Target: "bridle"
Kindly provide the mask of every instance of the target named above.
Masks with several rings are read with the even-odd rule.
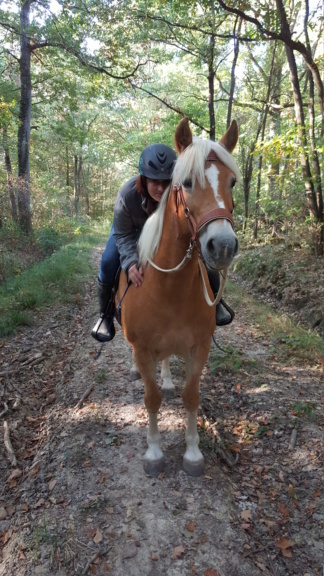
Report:
[[[234,220],[231,212],[224,208],[218,208],[208,211],[197,223],[193,217],[186,203],[183,192],[183,187],[181,183],[176,183],[171,185],[171,194],[173,191],[177,215],[178,217],[179,206],[182,205],[184,210],[184,214],[188,222],[191,231],[191,235],[188,248],[182,261],[175,267],[171,269],[164,269],[159,267],[150,259],[147,260],[156,270],[167,273],[179,271],[184,268],[191,259],[194,250],[199,250],[200,256],[200,251],[199,234],[202,228],[211,221],[220,219],[229,221],[233,229],[234,227]],[[198,264],[202,280],[204,294],[206,301],[209,306],[217,305],[221,299],[227,275],[227,269],[220,271],[221,280],[219,290],[216,299],[213,301],[210,300],[205,282],[201,260],[199,255]],[[216,155],[207,157],[206,161],[215,161]]]

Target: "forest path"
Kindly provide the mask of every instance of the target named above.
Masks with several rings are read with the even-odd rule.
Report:
[[[86,287],[77,302],[54,310],[49,318],[41,315],[36,326],[0,343],[2,400],[7,400],[9,412],[1,418],[10,424],[10,437],[18,464],[10,468],[5,447],[1,450],[0,535],[1,546],[0,576],[40,576],[90,574],[118,576],[243,576],[322,575],[324,546],[323,465],[324,426],[323,411],[323,364],[294,363],[275,350],[265,328],[254,324],[249,302],[244,294],[234,304],[236,316],[233,325],[217,330],[217,342],[231,352],[225,355],[214,347],[201,379],[201,408],[199,414],[201,448],[205,457],[205,474],[199,478],[188,477],[182,469],[185,415],[181,399],[184,365],[178,358],[171,358],[171,368],[177,392],[176,399],[162,403],[160,415],[161,440],[166,459],[165,470],[157,479],[145,476],[142,459],[146,449],[147,417],[143,402],[142,380],[130,381],[131,350],[119,328],[115,338],[96,359],[99,346],[89,334],[97,316],[96,281]],[[91,384],[95,387],[80,409],[74,407]],[[293,427],[298,426],[295,448],[289,450]],[[94,254],[96,269],[101,255],[99,248]],[[13,401],[19,395],[22,399],[15,411]],[[222,367],[217,367],[218,359],[223,356]],[[237,454],[238,462],[230,467]]]

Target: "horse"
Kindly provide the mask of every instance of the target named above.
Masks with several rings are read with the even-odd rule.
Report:
[[[185,117],[177,126],[174,137],[178,157],[174,168],[172,182],[164,194],[158,207],[145,223],[138,243],[139,261],[144,271],[144,281],[139,288],[130,285],[127,291],[127,276],[122,271],[116,298],[116,305],[123,299],[121,309],[121,323],[124,334],[133,349],[133,355],[145,388],[144,400],[149,420],[147,435],[148,448],[144,456],[144,469],[147,475],[157,476],[164,467],[164,458],[160,443],[160,433],[158,427],[158,414],[161,404],[162,394],[157,382],[156,371],[158,362],[162,361],[163,390],[172,395],[173,387],[168,360],[171,354],[185,359],[186,380],[182,395],[187,414],[187,423],[185,436],[186,448],[183,458],[183,468],[188,475],[200,476],[204,469],[204,458],[198,446],[197,413],[200,399],[199,390],[200,376],[209,354],[212,336],[216,328],[215,306],[220,299],[224,283],[225,273],[216,300],[210,288],[206,268],[226,272],[238,250],[238,241],[233,228],[233,187],[240,173],[232,154],[238,139],[238,128],[235,119],[219,142],[193,137],[188,121]]]

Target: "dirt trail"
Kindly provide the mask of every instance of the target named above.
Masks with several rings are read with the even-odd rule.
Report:
[[[104,347],[100,358],[94,359],[99,347],[89,334],[97,313],[95,281],[76,303],[57,310],[49,319],[41,316],[36,327],[0,343],[0,352],[4,370],[20,369],[12,376],[0,376],[3,398],[21,397],[20,407],[14,411],[12,402],[4,418],[10,425],[11,439],[18,465],[11,468],[3,445],[1,455],[0,531],[1,553],[0,576],[71,575],[92,574],[118,576],[231,576],[322,575],[324,510],[323,501],[323,365],[294,365],[274,354],[267,336],[252,322],[246,302],[235,303],[237,316],[233,324],[218,331],[218,344],[234,350],[234,367],[210,370],[214,360],[215,349],[201,379],[200,437],[206,465],[203,478],[190,478],[182,470],[185,415],[181,399],[184,366],[180,360],[172,357],[171,368],[177,391],[176,399],[161,404],[160,427],[166,462],[165,471],[157,478],[146,477],[142,459],[146,449],[147,416],[144,408],[142,381],[130,381],[131,350],[119,328],[112,343]],[[95,388],[80,410],[74,406],[92,383]],[[296,447],[289,451],[293,427],[298,422]],[[94,257],[98,264],[100,253],[98,249]],[[237,454],[239,462],[230,467]]]

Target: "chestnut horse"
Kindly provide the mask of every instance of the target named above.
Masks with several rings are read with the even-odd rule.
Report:
[[[183,402],[187,412],[186,449],[183,459],[183,467],[189,475],[200,475],[203,471],[204,458],[198,447],[197,412],[199,405],[199,379],[210,350],[211,339],[215,329],[215,305],[221,297],[220,292],[216,301],[209,285],[205,266],[212,270],[227,270],[238,249],[238,241],[233,229],[233,204],[232,189],[240,173],[231,154],[238,140],[238,129],[235,120],[218,143],[193,137],[186,117],[179,124],[175,133],[175,145],[179,155],[174,169],[172,185],[164,194],[158,208],[146,222],[139,241],[139,259],[144,271],[144,283],[138,288],[130,286],[123,299],[121,310],[121,323],[126,338],[133,348],[134,357],[145,386],[145,404],[149,419],[147,438],[148,448],[144,457],[144,468],[146,473],[156,475],[161,471],[163,461],[158,424],[158,412],[160,408],[162,395],[157,382],[156,373],[157,363],[162,360],[162,376],[165,380],[165,389],[172,390],[168,360],[169,355],[176,355],[184,358],[186,369],[186,382],[182,394]],[[127,285],[126,277],[122,272],[116,302],[120,302]]]

